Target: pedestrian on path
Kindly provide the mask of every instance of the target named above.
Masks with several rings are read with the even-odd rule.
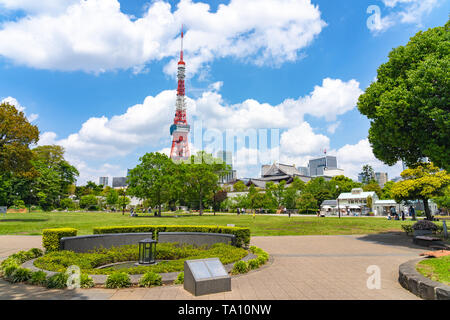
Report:
[[[238,206],[237,211],[237,215],[240,215],[240,208]]]

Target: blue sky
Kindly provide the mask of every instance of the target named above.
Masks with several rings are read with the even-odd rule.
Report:
[[[185,55],[188,74],[186,89],[188,98],[188,118],[192,124],[201,120],[204,129],[222,132],[226,130],[279,129],[281,136],[275,158],[259,158],[255,163],[242,156],[234,160],[239,177],[258,177],[260,164],[275,160],[299,166],[325,149],[338,156],[338,164],[348,176],[355,178],[362,165],[369,163],[378,171],[387,171],[392,178],[400,173],[402,166],[387,167],[374,158],[367,140],[368,120],[358,112],[355,106],[358,97],[375,78],[378,66],[387,60],[387,55],[392,48],[405,44],[416,32],[445,24],[450,10],[450,0],[341,0],[262,0],[202,1],[86,0],[42,0],[39,5],[30,0],[0,0],[0,100],[6,99],[24,110],[41,131],[41,144],[53,143],[65,146],[68,159],[80,169],[79,184],[91,179],[98,182],[98,176],[119,176],[138,163],[139,156],[151,151],[167,152],[170,146],[169,125],[173,120],[176,83],[175,66],[178,56],[180,23],[186,24]],[[370,5],[378,6],[381,17],[375,24],[366,24],[371,15],[367,10]],[[246,145],[241,155],[252,154],[253,146]]]

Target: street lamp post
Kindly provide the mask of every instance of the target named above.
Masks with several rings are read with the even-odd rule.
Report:
[[[340,220],[341,217],[339,202],[339,194],[337,198],[338,210],[338,216]],[[336,187],[337,191],[339,188],[339,187],[337,184]]]

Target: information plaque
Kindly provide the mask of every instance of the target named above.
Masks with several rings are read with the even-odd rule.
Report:
[[[184,289],[196,296],[222,292],[231,291],[231,278],[226,271],[223,265],[218,258],[209,258],[211,259],[189,260],[185,261],[184,266]]]

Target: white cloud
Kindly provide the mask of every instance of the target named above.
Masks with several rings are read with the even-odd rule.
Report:
[[[8,10],[22,10],[28,13],[36,14],[43,13],[50,14],[55,13],[59,13],[63,11],[70,5],[79,1],[77,0],[38,0],[0,0],[0,8],[4,8]]]
[[[402,168],[401,164],[399,163],[393,166],[388,166],[383,163],[374,156],[373,152],[368,139],[364,139],[353,145],[346,145],[337,150],[331,150],[328,154],[337,156],[338,162],[338,167],[344,169],[345,175],[354,179],[357,180],[358,175],[361,171],[363,165],[368,164],[372,166],[376,172],[387,172],[390,179],[400,175]]]
[[[312,127],[306,122],[300,123],[300,125],[285,132],[281,136],[281,149],[283,154],[290,155],[301,155],[314,154],[319,153],[319,151],[329,147],[330,142],[329,138],[323,135],[314,133]]]
[[[188,73],[198,72],[201,66],[217,58],[230,57],[259,65],[278,65],[286,61],[294,61],[298,59],[300,50],[308,46],[327,24],[321,19],[318,7],[311,4],[310,0],[231,0],[228,5],[220,4],[216,12],[211,12],[209,4],[190,0],[181,0],[173,12],[169,3],[160,0],[151,2],[146,12],[142,17],[135,19],[121,12],[119,0],[89,0],[65,1],[56,11],[57,1],[46,1],[49,12],[58,12],[57,14],[44,14],[45,7],[37,14],[32,14],[33,8],[38,7],[31,1],[14,2],[10,0],[0,0],[10,8],[24,8],[32,13],[25,18],[4,23],[0,32],[0,54],[10,59],[15,63],[36,68],[68,71],[79,70],[97,73],[115,69],[145,70],[144,64],[166,58],[173,58],[164,70],[174,75],[180,46],[179,31],[180,26],[183,22],[187,28],[185,36],[185,56],[189,63]]]
[[[437,0],[382,0],[386,10],[382,10],[380,19],[374,25],[370,25],[369,29],[376,34],[382,32],[399,23],[407,23],[421,25],[423,17],[431,13],[433,9],[437,8],[441,3]]]
[[[2,103],[8,103],[16,108],[19,112],[23,112],[27,118],[30,123],[33,122],[38,119],[39,115],[34,113],[29,115],[26,114],[26,108],[21,105],[18,101],[18,100],[12,97],[7,97],[0,101],[0,105]]]
[[[341,125],[341,121],[336,121],[338,122],[335,122],[331,124],[327,127],[327,132],[331,134],[334,134],[339,126]]]

